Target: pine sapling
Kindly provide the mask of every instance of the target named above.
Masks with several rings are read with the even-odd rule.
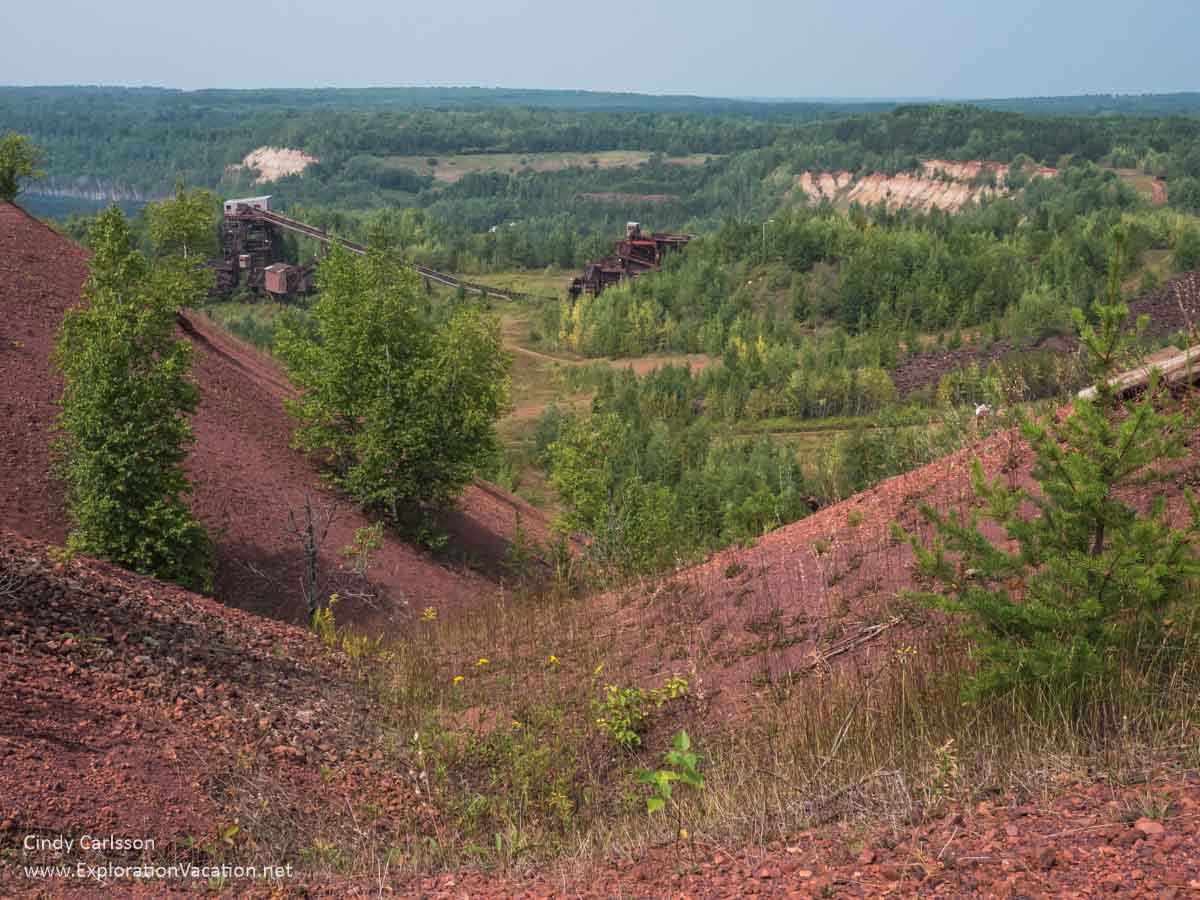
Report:
[[[974,462],[973,481],[979,505],[963,515],[922,507],[922,515],[934,525],[935,537],[927,547],[917,535],[895,530],[914,547],[918,572],[942,588],[916,593],[917,598],[962,618],[980,666],[967,685],[973,697],[1004,691],[1022,683],[1039,682],[1068,697],[1083,698],[1082,689],[1111,674],[1119,662],[1169,661],[1170,655],[1161,653],[1172,611],[1196,604],[1195,581],[1200,575],[1195,543],[1200,536],[1200,508],[1190,490],[1183,491],[1191,515],[1177,528],[1167,514],[1163,486],[1177,477],[1168,465],[1187,456],[1193,417],[1160,409],[1169,401],[1155,372],[1138,398],[1129,400],[1109,383],[1129,354],[1128,309],[1118,298],[1119,244],[1111,270],[1108,302],[1095,305],[1095,326],[1074,310],[1086,363],[1096,385],[1094,397],[1076,399],[1073,410],[1060,422],[1017,414],[1019,426],[1035,457],[1031,474],[1037,490],[985,476],[979,460]],[[983,518],[997,524],[1008,540],[998,542],[983,533]]]

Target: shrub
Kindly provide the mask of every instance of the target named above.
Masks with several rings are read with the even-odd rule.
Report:
[[[1192,226],[1183,228],[1176,239],[1174,254],[1174,265],[1177,271],[1182,272],[1200,268],[1200,228]]]
[[[641,737],[652,709],[661,709],[667,702],[685,696],[689,683],[682,676],[674,675],[667,679],[662,687],[649,690],[637,687],[623,688],[613,684],[606,685],[604,700],[593,702],[593,709],[596,715],[596,724],[603,730],[611,734],[618,745],[627,750],[632,750],[641,745]]]
[[[691,751],[691,742],[686,730],[681,730],[674,736],[672,749],[663,755],[664,767],[656,771],[644,770],[638,772],[638,781],[651,786],[652,792],[648,798],[646,806],[648,814],[664,810],[667,804],[673,800],[672,785],[678,783],[699,791],[705,787],[704,777],[699,773],[700,756]],[[679,826],[676,833],[682,837],[686,837],[682,827],[682,811],[676,802]]]
[[[1008,332],[1015,345],[1023,347],[1032,346],[1048,336],[1067,333],[1071,330],[1071,310],[1053,290],[1043,285],[1033,290],[1026,291],[1015,306],[1009,312],[1006,323]]]

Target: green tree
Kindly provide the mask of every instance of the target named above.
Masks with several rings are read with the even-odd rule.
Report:
[[[421,310],[424,299],[416,273],[378,250],[358,257],[337,246],[317,270],[319,297],[312,310],[312,326],[294,317],[284,321],[277,339],[277,350],[303,397],[287,406],[298,422],[294,441],[300,449],[321,455],[331,466],[331,479],[364,507],[383,507],[397,520],[403,502],[449,504],[497,450],[493,424],[508,404],[508,359],[502,347],[498,322],[470,304],[458,308],[444,327],[436,330]]]
[[[197,408],[198,390],[188,378],[191,346],[174,338],[176,313],[189,294],[169,267],[152,266],[135,247],[134,236],[124,215],[114,205],[99,215],[90,233],[90,276],[83,289],[87,307],[68,311],[63,321],[55,361],[66,382],[60,401],[60,465],[67,486],[72,527],[69,547],[141,572],[202,590],[209,584],[212,565],[211,540],[181,499],[191,488],[183,464],[194,438],[187,416]]]
[[[0,201],[13,202],[22,189],[22,182],[43,177],[45,173],[38,169],[41,156],[41,152],[25,135],[9,132],[0,141]]]
[[[1192,177],[1172,178],[1169,184],[1169,201],[1175,208],[1194,213],[1200,213],[1200,178]]]
[[[1020,426],[1035,455],[1032,473],[1038,491],[1007,485],[1002,475],[988,481],[976,460],[973,483],[985,517],[999,525],[1016,546],[1010,551],[985,537],[978,509],[965,518],[924,507],[921,512],[935,526],[936,538],[928,548],[914,534],[906,537],[915,549],[919,571],[942,585],[945,591],[918,594],[927,602],[964,618],[981,664],[968,689],[977,697],[1035,681],[1074,697],[1111,672],[1119,660],[1162,649],[1166,620],[1178,607],[1196,604],[1195,581],[1200,573],[1194,542],[1200,537],[1200,507],[1189,491],[1190,521],[1182,529],[1171,526],[1159,486],[1175,477],[1162,464],[1185,457],[1192,424],[1183,414],[1159,411],[1164,399],[1154,378],[1138,400],[1125,400],[1108,383],[1125,357],[1127,308],[1118,301],[1118,266],[1113,263],[1107,304],[1097,304],[1095,328],[1075,312],[1090,373],[1097,386],[1093,399],[1079,398],[1062,424],[1019,416]],[[1151,486],[1149,508],[1139,508],[1129,496],[1129,488]]]
[[[219,206],[217,198],[211,191],[200,189],[188,190],[182,181],[177,181],[173,197],[148,205],[149,232],[157,256],[201,263],[216,256],[218,252],[216,222]]]
[[[1200,228],[1193,226],[1183,227],[1177,237],[1174,252],[1174,265],[1177,271],[1184,272],[1200,268]]]
[[[567,530],[595,533],[599,531],[613,504],[618,486],[618,466],[626,441],[624,425],[616,414],[606,413],[566,422],[557,439],[549,448],[551,475],[550,483],[568,508],[562,517],[561,526]]]
[[[560,529],[586,532],[594,538],[590,550],[594,560],[604,571],[624,573],[653,570],[671,562],[676,546],[674,499],[669,487],[648,482],[624,464],[634,436],[615,413],[604,413],[566,423],[558,440],[550,446],[551,484],[569,508],[559,522]]]
[[[192,307],[200,304],[208,294],[214,282],[215,272],[205,264],[218,254],[216,219],[219,206],[216,196],[209,191],[199,189],[187,190],[181,181],[176,184],[175,196],[148,205],[145,210],[154,263],[160,271],[160,277],[174,282],[174,292],[180,307]]]

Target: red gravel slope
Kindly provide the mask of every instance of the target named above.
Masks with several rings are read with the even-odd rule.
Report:
[[[162,583],[81,557],[57,564],[46,545],[0,530],[0,673],[5,699],[0,705],[0,895],[58,896],[67,893],[161,896],[173,889],[201,888],[205,879],[99,885],[94,879],[23,878],[22,865],[212,863],[220,860],[196,846],[212,845],[218,829],[239,820],[256,841],[268,839],[274,820],[302,842],[323,831],[342,842],[355,826],[355,807],[370,798],[391,829],[420,831],[428,822],[429,809],[400,775],[379,768],[374,703],[357,685],[345,659],[307,631],[242,612]],[[25,836],[90,835],[154,840],[154,848],[135,852],[28,851]],[[254,852],[240,836],[238,851]],[[257,797],[248,810],[244,798]]]
[[[710,720],[745,720],[778,689],[817,682],[835,666],[850,676],[871,677],[893,651],[904,646],[933,649],[945,636],[932,613],[905,600],[902,592],[915,588],[912,547],[892,535],[892,522],[932,543],[933,529],[919,512],[921,505],[965,516],[975,503],[971,474],[974,460],[979,459],[988,478],[1002,474],[1031,489],[1029,447],[1014,430],[1001,431],[923,467],[889,479],[868,490],[761,537],[751,547],[730,547],[671,575],[590,599],[592,615],[604,624],[604,643],[611,648],[612,665],[646,687],[661,684],[665,673],[687,674]],[[1164,490],[1169,513],[1185,521],[1188,509],[1181,489],[1200,454],[1200,430],[1192,434],[1190,458],[1179,463],[1180,481]],[[1003,532],[985,520],[984,530],[992,540],[1004,540]],[[1132,502],[1149,501],[1144,489],[1130,492]]]
[[[1134,787],[1070,780],[1053,796],[1032,800],[1009,794],[973,804],[955,804],[933,821],[914,823],[897,831],[882,826],[866,833],[837,825],[806,831],[762,847],[663,845],[588,868],[499,879],[489,874],[469,872],[411,881],[404,893],[441,900],[460,897],[689,898],[795,897],[1082,898],[1105,895],[1147,898],[1194,898],[1200,891],[1200,778],[1170,774],[1147,785]],[[1138,808],[1150,794],[1169,799],[1169,812],[1162,820],[1142,818]]]
[[[694,697],[705,697],[709,719],[741,720],[753,716],[760,700],[769,699],[776,688],[824,675],[830,666],[852,667],[849,672],[874,670],[876,650],[935,640],[941,629],[927,628],[927,615],[913,616],[897,595],[912,585],[912,548],[891,536],[892,521],[927,534],[928,528],[916,510],[922,502],[944,511],[965,509],[972,499],[969,468],[978,455],[989,473],[998,472],[1012,454],[1020,472],[1026,467],[1024,448],[1007,432],[901,476],[761,537],[750,547],[732,547],[649,585],[639,584],[592,600],[595,616],[607,625],[612,665],[647,685],[661,683],[664,673],[688,674]]]
[[[207,324],[201,316],[181,319],[182,331],[196,347],[193,375],[201,390],[201,406],[193,422],[197,439],[189,464],[196,484],[191,506],[217,537],[216,596],[245,609],[295,621],[302,614],[297,585],[304,563],[298,544],[288,535],[288,512],[302,510],[306,492],[312,492],[318,505],[332,501],[307,459],[289,448],[291,423],[280,404],[291,388],[275,364]],[[49,444],[59,386],[50,357],[63,312],[78,301],[87,272],[84,251],[13,205],[0,204],[0,462],[7,477],[0,479],[0,523],[32,537],[63,543],[68,529],[62,488],[52,476]],[[461,568],[453,570],[398,540],[387,540],[368,573],[375,600],[342,607],[362,622],[409,616],[427,606],[454,607],[494,592],[495,583]],[[491,486],[470,488],[458,510],[446,517],[453,544],[464,548],[485,572],[499,575],[517,509],[527,530],[540,540],[546,537],[545,521],[535,509]],[[329,531],[323,561],[329,571],[337,569],[339,551],[367,521],[352,509],[342,507]]]
[[[53,333],[62,317],[62,311],[79,300],[79,289],[87,275],[86,254],[77,245],[55,234],[15,206],[0,202],[0,474],[0,524],[18,531],[62,543],[67,535],[66,509],[61,488],[52,477],[48,430],[61,384],[52,374],[49,357]]]
[[[862,827],[833,823],[765,844],[668,843],[603,859],[580,859],[526,873],[469,870],[424,877],[400,870],[335,874],[304,854],[318,840],[331,841],[353,854],[372,853],[446,826],[424,799],[418,775],[390,765],[387,736],[375,726],[372,699],[341,654],[326,649],[313,635],[84,558],[57,564],[47,546],[0,530],[0,674],[8,701],[0,705],[0,896],[192,896],[205,888],[205,879],[148,880],[26,877],[24,865],[209,865],[222,860],[297,865],[300,871],[281,881],[234,881],[226,887],[245,897],[706,897],[782,896],[1083,897],[1104,893],[1150,897],[1192,897],[1200,888],[1200,783],[1194,774],[1163,768],[1146,784],[1122,785],[1064,772],[1046,793],[986,794],[911,821]],[[89,853],[24,848],[26,835],[151,837],[154,850]],[[242,832],[216,854],[192,845],[222,848],[216,834],[235,821]],[[1147,798],[1154,798],[1158,818],[1146,818]]]

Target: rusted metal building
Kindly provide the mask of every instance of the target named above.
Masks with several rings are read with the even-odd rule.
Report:
[[[593,296],[599,295],[605,288],[616,284],[626,277],[635,277],[643,272],[660,270],[666,254],[685,247],[692,239],[694,235],[655,232],[644,233],[639,222],[628,222],[625,239],[614,244],[614,253],[598,261],[587,264],[582,275],[573,279],[568,288],[569,295],[574,298],[585,292]]]

